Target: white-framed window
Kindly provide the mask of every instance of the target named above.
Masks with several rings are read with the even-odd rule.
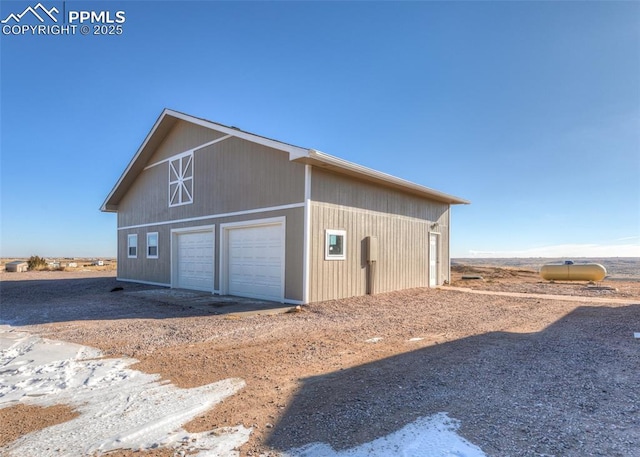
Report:
[[[147,234],[147,258],[158,259],[158,232],[151,232]]]
[[[339,230],[327,229],[325,239],[325,260],[346,260],[346,230]]]
[[[178,206],[193,203],[193,178],[194,174],[193,165],[193,152],[175,158],[169,161],[169,207]]]
[[[129,234],[127,237],[127,257],[130,258],[137,258],[137,234]]]

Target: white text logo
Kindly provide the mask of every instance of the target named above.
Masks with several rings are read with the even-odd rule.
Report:
[[[23,36],[46,35],[122,35],[124,31],[124,24],[126,20],[126,12],[122,10],[115,11],[105,10],[66,10],[66,2],[62,1],[58,6],[47,8],[40,2],[33,6],[28,6],[21,12],[11,12],[1,22],[3,35]]]

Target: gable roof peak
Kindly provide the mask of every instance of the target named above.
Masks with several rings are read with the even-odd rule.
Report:
[[[466,200],[428,188],[382,172],[377,171],[317,150],[304,148],[245,131],[237,127],[225,125],[168,108],[164,108],[143,142],[106,199],[100,209],[109,212],[117,212],[119,202],[135,179],[144,169],[148,160],[162,141],[177,122],[182,121],[194,124],[255,143],[289,153],[289,161],[295,161],[319,167],[367,181],[375,183],[450,204],[469,204]]]

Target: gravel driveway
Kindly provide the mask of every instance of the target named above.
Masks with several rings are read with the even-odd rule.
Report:
[[[633,337],[640,329],[640,284],[630,285],[624,296],[632,304],[486,295],[443,289],[420,289],[313,304],[296,313],[244,317],[211,314],[204,308],[165,302],[133,293],[149,286],[118,284],[108,273],[102,277],[70,276],[60,272],[13,281],[2,275],[2,304],[0,319],[29,332],[96,347],[113,356],[131,356],[139,360],[136,369],[161,375],[181,387],[192,387],[231,377],[244,378],[247,388],[186,426],[187,430],[195,432],[241,423],[255,428],[251,440],[242,449],[243,455],[267,454],[319,441],[344,450],[393,432],[421,417],[444,411],[461,422],[460,434],[491,456],[640,456],[640,340]],[[0,420],[18,436],[42,425],[46,412],[13,407],[2,410]],[[173,455],[154,450],[146,455]],[[124,287],[123,291],[110,292],[115,285]],[[135,455],[126,451],[109,455]],[[554,293],[552,284],[545,293]]]

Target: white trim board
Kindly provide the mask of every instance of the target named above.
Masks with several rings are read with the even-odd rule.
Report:
[[[112,197],[120,186],[135,164],[157,129],[166,115],[167,111],[166,108],[158,118],[131,160],[118,180],[103,203],[101,207],[101,211],[107,211],[106,207],[107,203]]]
[[[182,113],[169,109],[165,109],[161,116],[169,115],[175,118],[230,135],[272,148],[286,152],[290,155],[290,160],[308,156],[308,149],[303,148],[243,131],[235,128],[229,127],[199,118]]]
[[[116,230],[125,230],[155,226],[188,222],[202,221],[204,220],[220,218],[259,213],[291,209],[304,207],[306,203],[302,202],[298,203],[269,207],[259,208],[248,210],[234,212],[224,213],[188,218],[174,220],[160,221],[156,222],[120,227]]]
[[[303,227],[304,232],[303,239],[303,298],[302,303],[305,304],[309,302],[310,290],[310,279],[311,243],[311,189],[312,169],[311,165],[305,164],[305,190],[304,213],[304,218]]]
[[[188,155],[207,147],[227,139],[232,137],[231,135],[227,135],[220,138],[211,141],[186,151],[179,153],[167,158],[149,165],[142,170],[146,170],[164,163],[169,162]]]

